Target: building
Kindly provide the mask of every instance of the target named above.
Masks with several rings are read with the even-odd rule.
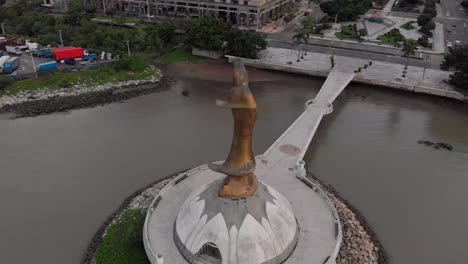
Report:
[[[126,15],[153,17],[178,17],[183,18],[187,17],[196,18],[221,18],[236,25],[244,27],[254,27],[264,25],[288,13],[293,6],[294,0],[193,0],[96,0],[98,10],[105,11],[112,9],[119,13]]]

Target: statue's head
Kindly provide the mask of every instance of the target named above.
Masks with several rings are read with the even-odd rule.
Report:
[[[233,79],[234,84],[228,96],[226,101],[217,101],[218,105],[227,107],[232,108],[256,108],[256,103],[251,92],[249,88],[247,72],[243,63],[241,59],[237,58],[234,61],[234,81]]]

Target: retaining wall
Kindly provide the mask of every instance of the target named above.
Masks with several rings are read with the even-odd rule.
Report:
[[[426,94],[444,97],[457,100],[463,102],[468,102],[468,96],[465,96],[459,92],[418,85],[414,85],[398,82],[371,78],[357,75],[353,78],[353,82],[355,82],[372,85],[383,86],[395,89],[403,90],[417,93]],[[329,73],[329,70],[318,70],[310,69],[288,65],[284,65],[265,63],[257,60],[226,55],[230,63],[236,58],[241,58],[245,65],[257,68],[280,71],[314,76],[323,77],[327,77]]]

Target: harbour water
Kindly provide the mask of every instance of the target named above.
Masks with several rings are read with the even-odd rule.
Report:
[[[226,63],[217,65],[181,66],[175,69],[176,80],[170,90],[139,97],[123,102],[99,107],[37,117],[10,120],[8,115],[0,115],[0,255],[4,263],[78,263],[92,236],[109,214],[113,212],[125,198],[136,190],[171,173],[225,158],[231,140],[232,122],[228,110],[216,107],[214,101],[223,97],[231,85],[232,67]],[[468,234],[465,225],[468,214],[467,198],[468,178],[468,109],[460,104],[431,97],[423,97],[382,88],[350,85],[334,104],[334,113],[325,117],[311,145],[305,160],[309,170],[326,183],[330,184],[362,213],[383,244],[392,263],[424,263],[428,264],[456,262],[466,258],[468,254],[465,238]],[[261,155],[304,109],[304,103],[318,92],[323,80],[301,76],[250,69],[251,87],[258,104],[258,120],[254,133],[254,152]],[[454,146],[454,151],[438,150],[416,143],[420,139],[448,143]],[[187,90],[191,96],[181,96],[182,90]]]

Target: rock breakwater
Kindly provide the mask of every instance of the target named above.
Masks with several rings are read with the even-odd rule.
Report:
[[[343,234],[342,243],[336,261],[337,264],[384,264],[388,262],[384,251],[374,232],[370,228],[361,214],[350,204],[345,200],[339,196],[332,186],[322,184],[316,177],[307,173],[307,177],[319,185],[326,193],[334,205],[341,221]]]
[[[162,72],[154,68],[155,74],[146,79],[140,80],[133,80],[117,82],[112,82],[100,85],[92,86],[86,86],[76,85],[72,87],[55,90],[40,89],[35,91],[21,92],[15,95],[5,95],[0,98],[0,112],[11,112],[16,114],[15,118],[30,117],[57,112],[64,112],[70,110],[82,108],[88,108],[128,99],[144,94],[164,90],[169,88],[169,78],[163,77]]]

